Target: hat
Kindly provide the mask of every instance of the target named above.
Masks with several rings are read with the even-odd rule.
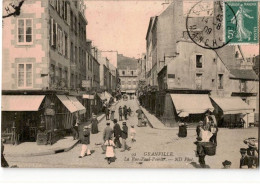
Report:
[[[203,121],[199,121],[199,124],[203,124]]]
[[[126,125],[126,122],[123,122],[123,125]]]
[[[134,128],[134,125],[131,125],[132,128]]]
[[[226,160],[223,162],[222,163],[223,166],[231,165],[232,163],[230,161]]]
[[[110,125],[110,123],[105,124],[108,125]]]
[[[91,127],[89,126],[84,126],[83,130],[84,129],[89,129]]]
[[[117,123],[117,119],[114,119],[113,122],[116,123]]]

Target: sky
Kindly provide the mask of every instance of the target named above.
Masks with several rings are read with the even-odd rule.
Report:
[[[149,23],[150,17],[157,15],[162,12],[163,8],[162,4],[165,0],[138,0],[140,1],[130,0],[85,0],[86,7],[86,17],[88,21],[87,32],[87,39],[93,40],[93,44],[101,50],[113,50],[125,55],[125,56],[139,58],[146,50],[146,41],[145,39],[147,30]],[[259,45],[253,45],[255,46],[249,45],[251,46],[242,46],[242,49],[245,56],[251,56],[259,54]]]

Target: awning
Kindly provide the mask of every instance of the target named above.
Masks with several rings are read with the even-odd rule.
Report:
[[[135,93],[137,91],[133,90],[126,90],[126,93]]]
[[[178,115],[180,117],[186,117],[190,114],[199,114],[204,113],[209,110],[210,111],[212,112],[214,109],[209,98],[207,94],[171,94],[171,97]]]
[[[58,98],[70,112],[73,113],[77,111],[78,110],[76,106],[71,102],[73,101],[69,101],[71,100],[65,95],[57,95]]]
[[[45,96],[43,95],[2,95],[2,107],[1,105],[2,111],[38,111],[39,108]]]
[[[109,92],[105,91],[105,97],[107,98],[108,102],[112,96]]]
[[[94,95],[84,94],[82,96],[83,99],[94,99]]]
[[[239,97],[211,97],[214,102],[220,107],[225,115],[228,114],[244,114],[251,113],[253,112],[253,108],[252,108],[247,104]]]
[[[98,92],[98,96],[99,96],[101,100],[105,100],[105,98],[108,102],[112,96],[111,95],[111,94],[106,91],[105,92],[99,93]]]
[[[79,110],[79,114],[83,114],[86,113],[86,108],[80,103],[76,97],[72,96],[67,96],[77,109],[78,112]]]

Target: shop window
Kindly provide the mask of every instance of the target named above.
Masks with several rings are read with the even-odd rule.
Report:
[[[201,55],[196,55],[196,68],[202,68],[203,66],[203,56]]]
[[[32,22],[33,22],[32,19],[18,19],[18,25],[17,29],[18,43],[20,45],[28,45],[32,44],[33,41],[32,36],[33,29],[32,26],[33,25]]]
[[[18,64],[18,87],[21,88],[28,88],[32,87],[32,64]]]
[[[223,74],[218,74],[218,89],[223,89]]]

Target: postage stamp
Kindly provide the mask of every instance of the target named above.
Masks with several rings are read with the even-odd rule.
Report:
[[[225,15],[224,13],[225,19],[225,37],[225,41],[229,41],[230,40],[229,44],[254,44],[258,43],[259,40],[258,35],[259,32],[258,27],[258,2],[256,1],[236,1],[228,2],[229,1],[225,2]],[[234,11],[235,15],[233,16],[232,17],[230,11]],[[236,25],[236,29],[234,29],[234,25]]]

